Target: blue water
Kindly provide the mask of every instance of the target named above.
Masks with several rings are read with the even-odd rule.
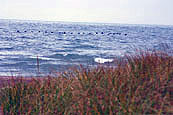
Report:
[[[80,23],[49,22],[29,21],[5,20],[0,20],[0,75],[21,75],[28,76],[37,74],[37,55],[39,59],[40,71],[41,74],[50,74],[56,71],[62,71],[67,69],[73,66],[78,66],[81,64],[85,66],[94,66],[100,64],[95,60],[96,58],[103,59],[113,59],[116,57],[122,57],[126,54],[135,54],[136,49],[142,49],[140,50],[151,49],[162,50],[162,46],[169,45],[169,50],[173,48],[173,26],[146,25],[136,25],[114,24],[102,24]]]

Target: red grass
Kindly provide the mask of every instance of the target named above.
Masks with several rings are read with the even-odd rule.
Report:
[[[70,72],[64,73],[56,77],[47,77],[40,79],[33,79],[26,82],[28,80],[19,79],[15,81],[17,79],[12,79],[8,87],[1,88],[0,103],[3,108],[4,114],[10,114],[14,113],[21,114],[83,114],[148,114],[165,114],[172,113],[172,106],[173,104],[171,98],[172,94],[173,72],[173,57],[164,53],[156,52],[149,53],[147,52],[143,52],[138,55],[132,56],[128,56],[120,61],[116,61],[117,66],[116,68],[110,67],[98,67],[90,69],[82,68],[78,69],[74,69]]]

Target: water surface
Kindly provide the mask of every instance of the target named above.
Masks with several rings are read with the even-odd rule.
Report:
[[[85,66],[94,66],[98,64],[97,59],[112,59],[116,57],[121,57],[128,53],[131,54],[135,54],[135,49],[151,49],[162,50],[163,46],[169,45],[169,49],[172,49],[173,37],[173,26],[139,25],[111,24],[101,24],[79,23],[73,23],[51,22],[40,22],[8,20],[0,20],[0,75],[23,75],[25,76],[36,75],[37,71],[37,55],[39,58],[40,72],[43,74],[48,74],[54,71],[63,71],[72,66],[77,66],[81,64]]]

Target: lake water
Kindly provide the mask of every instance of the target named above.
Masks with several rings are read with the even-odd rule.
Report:
[[[173,26],[146,25],[138,25],[116,24],[105,24],[83,23],[75,23],[53,22],[26,21],[9,20],[0,20],[0,75],[6,75],[4,76],[15,75],[21,75],[28,76],[37,74],[37,56],[39,60],[39,68],[41,73],[45,75],[52,73],[56,71],[63,71],[70,67],[74,66],[78,66],[81,64],[84,66],[95,66],[101,63],[111,63],[112,59],[116,57],[121,57],[127,54],[135,54],[135,49],[142,49],[140,50],[151,49],[162,50],[163,46],[168,45],[170,51],[173,47]]]

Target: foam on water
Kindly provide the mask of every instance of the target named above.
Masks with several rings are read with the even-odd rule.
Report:
[[[95,58],[94,60],[95,62],[103,64],[104,63],[109,62],[113,62],[113,59],[109,59],[99,58]]]
[[[143,50],[147,49],[151,49],[163,50],[162,45],[169,44],[168,52],[173,46],[173,27],[171,26],[131,25],[111,24],[94,24],[86,23],[88,24],[74,23],[44,22],[24,21],[4,20],[0,20],[0,75],[9,74],[15,74],[21,73],[25,75],[27,74],[36,75],[37,69],[37,55],[39,58],[40,72],[45,74],[49,74],[52,69],[59,71],[65,70],[69,67],[79,65],[81,64],[85,66],[94,66],[100,63],[111,63],[115,57],[121,57],[127,54],[135,54],[136,49],[140,49]]]

